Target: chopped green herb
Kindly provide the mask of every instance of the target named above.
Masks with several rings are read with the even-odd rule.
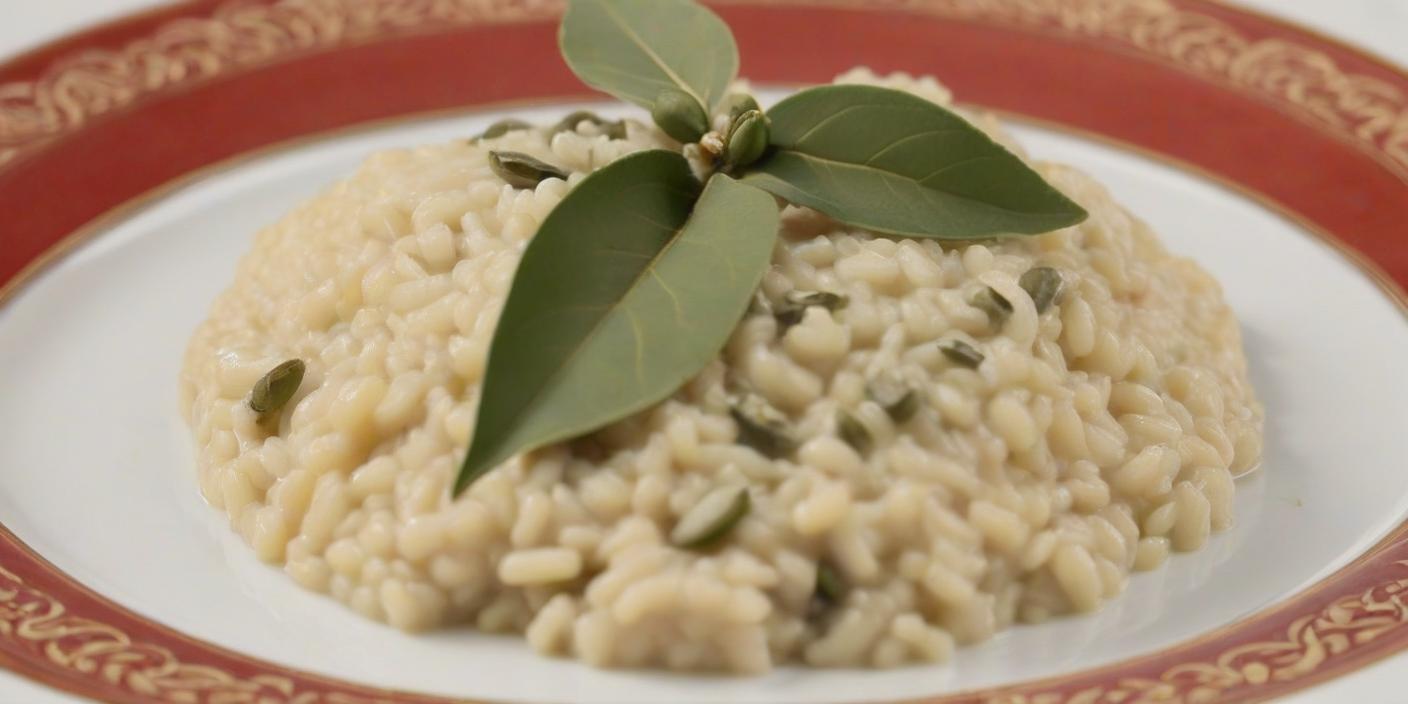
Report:
[[[867,396],[881,406],[895,423],[902,424],[911,419],[918,411],[920,402],[919,395],[912,389],[889,377],[882,376],[870,382],[867,386]]]
[[[542,181],[551,178],[568,179],[568,174],[559,168],[523,153],[491,151],[488,158],[489,164],[494,173],[514,188],[533,189]]]
[[[984,311],[987,315],[991,325],[995,328],[1001,328],[1013,311],[1012,305],[1007,299],[990,286],[986,286],[973,295],[969,302],[973,306]]]
[[[276,421],[281,411],[297,392],[302,383],[307,365],[300,359],[293,359],[278,365],[259,380],[252,389],[247,404],[258,416],[258,421],[262,426]]]
[[[1026,291],[1033,301],[1038,314],[1044,313],[1059,297],[1063,286],[1063,281],[1059,272],[1053,268],[1044,266],[1032,267],[1019,278],[1019,286]]]
[[[843,410],[838,412],[836,419],[837,432],[841,439],[862,455],[867,454],[873,446],[873,436],[862,422],[849,412]]]
[[[815,581],[812,596],[807,608],[807,619],[819,619],[827,615],[831,610],[842,602],[846,595],[847,587],[837,570],[824,560],[817,564]]]
[[[606,120],[592,111],[580,110],[569,114],[561,120],[552,128],[551,133],[556,134],[562,132],[575,132],[580,123],[587,122],[597,127],[610,139],[623,139],[627,136],[625,124],[622,120],[612,121]]]
[[[961,339],[953,339],[940,347],[943,355],[956,364],[975,370],[984,360],[985,356],[975,348]]]
[[[750,510],[751,501],[748,488],[740,486],[726,486],[714,490],[704,496],[699,502],[683,515],[671,532],[671,542],[680,547],[691,549],[707,548],[719,542],[735,527]]]
[[[784,301],[775,308],[774,316],[777,321],[779,335],[784,334],[788,328],[801,322],[804,317],[806,309],[814,306],[821,307],[832,312],[844,309],[848,305],[849,299],[845,295],[828,292],[806,292],[793,290],[784,295]]]
[[[826,601],[834,604],[839,602],[845,596],[845,584],[835,569],[831,567],[829,563],[821,562],[817,567],[815,594]]]
[[[777,458],[789,455],[796,449],[797,443],[792,437],[785,417],[759,397],[751,395],[730,407],[730,414],[738,427],[738,441],[771,458]]]
[[[510,132],[532,129],[532,125],[522,120],[509,118],[494,123],[484,130],[476,139],[477,140],[498,138]]]

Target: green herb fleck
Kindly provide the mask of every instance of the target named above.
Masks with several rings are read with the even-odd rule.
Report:
[[[548,163],[519,152],[489,152],[489,168],[493,170],[495,175],[514,188],[536,188],[538,184],[551,178],[567,179],[567,172]]]
[[[974,294],[969,301],[971,305],[985,312],[992,327],[1000,329],[1013,311],[1013,305],[1003,296],[990,286],[986,286]]]
[[[918,393],[912,389],[887,376],[882,376],[870,382],[867,386],[867,396],[881,406],[895,423],[902,424],[910,420],[918,412],[920,401]]]
[[[627,134],[624,120],[609,121],[589,110],[580,110],[569,114],[557,123],[550,132],[554,135],[561,132],[575,132],[580,123],[586,122],[596,127],[610,139],[617,140],[626,138]]]
[[[763,455],[774,459],[789,455],[797,448],[797,442],[793,439],[785,416],[757,396],[750,395],[730,406],[730,414],[738,427],[738,442],[753,448]]]
[[[694,506],[681,517],[671,533],[671,542],[680,547],[695,550],[708,548],[718,543],[731,532],[750,510],[751,502],[747,488],[740,486],[726,486],[714,490],[707,494]]]
[[[839,311],[847,307],[849,300],[846,295],[823,291],[809,292],[793,290],[784,295],[784,301],[774,309],[774,316],[778,324],[778,334],[782,335],[792,326],[803,321],[806,309],[814,306],[823,308],[831,312]]]
[[[861,455],[867,454],[873,448],[873,436],[862,422],[849,412],[843,410],[838,412],[836,419],[836,425],[838,436]]]
[[[478,136],[475,140],[492,139],[497,138],[511,132],[527,130],[532,129],[532,125],[522,120],[510,118],[493,123]]]
[[[846,589],[843,581],[835,569],[831,567],[829,563],[821,562],[817,567],[815,594],[829,603],[839,603],[844,596]]]
[[[958,365],[972,369],[979,367],[986,357],[971,345],[960,339],[954,339],[945,344],[940,346],[942,353],[951,361]]]
[[[251,392],[248,401],[249,407],[257,414],[259,424],[264,425],[276,422],[281,411],[297,392],[302,383],[307,366],[301,359],[293,359],[280,364],[265,375],[256,383]]]
[[[1032,267],[1019,278],[1019,285],[1031,298],[1038,314],[1043,313],[1059,298],[1063,284],[1062,278],[1059,272],[1053,268],[1044,266]]]

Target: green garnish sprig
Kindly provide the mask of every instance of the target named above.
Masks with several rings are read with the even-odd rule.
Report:
[[[456,493],[516,454],[587,433],[651,406],[671,395],[716,355],[745,311],[773,255],[780,220],[778,200],[814,209],[850,226],[890,236],[955,240],[1043,233],[1080,223],[1087,214],[1017,157],[954,112],[902,91],[862,85],[829,85],[800,91],[764,112],[751,96],[727,93],[740,68],[737,46],[727,25],[709,9],[691,0],[570,0],[560,28],[559,45],[569,67],[588,85],[648,110],[659,128],[682,145],[697,144],[714,166],[701,183],[680,150],[650,150],[623,157],[585,177],[550,213],[524,251],[492,341],[472,442],[453,488]],[[561,171],[522,154],[497,152],[493,170],[515,187],[529,188]],[[994,291],[984,291],[977,304],[1000,326],[1012,306]],[[1040,274],[1026,282],[1046,306],[1058,294],[1059,280]],[[913,411],[913,392],[894,398],[889,413],[906,419]],[[525,127],[510,120],[492,128],[485,138]],[[594,119],[614,139],[624,134],[624,127]]]

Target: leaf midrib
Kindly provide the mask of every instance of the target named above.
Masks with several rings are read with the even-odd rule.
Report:
[[[921,181],[899,173],[890,171],[867,164],[858,164],[828,158],[800,151],[793,148],[779,147],[777,152],[792,154],[802,159],[822,162],[830,166],[871,171],[898,179],[911,181],[923,189],[930,190],[947,195],[953,198],[973,203],[1004,212],[1016,215],[1035,216],[1058,216],[1068,214],[1063,211],[1029,211],[1015,210],[973,197],[934,187],[923,185]],[[785,179],[769,174],[780,181],[787,183]],[[932,174],[925,178],[932,178]]]
[[[667,77],[683,91],[700,103],[707,111],[710,107],[701,96],[676,73],[635,31],[619,14],[609,3],[601,3],[602,8],[609,17]]]
[[[612,316],[623,307],[622,303],[644,278],[648,274],[654,274],[659,262],[679,241],[680,235],[689,222],[689,217],[680,227],[669,228],[673,233],[665,245],[658,253],[650,257],[649,263],[643,267],[624,290],[627,295],[620,296],[618,300],[600,309],[602,313],[598,316],[590,331],[573,347],[571,351],[548,377],[530,395],[519,411],[513,414],[511,420],[517,421],[521,420],[545,392],[564,372],[587,345],[599,335],[603,327],[601,323]],[[639,363],[642,336],[638,324],[630,310],[626,309],[636,340],[637,356],[637,375],[641,374]]]

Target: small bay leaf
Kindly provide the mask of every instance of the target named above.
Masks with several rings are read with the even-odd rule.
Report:
[[[586,84],[649,110],[662,91],[675,88],[694,98],[707,111],[713,111],[738,73],[739,58],[736,45],[728,26],[713,11],[691,0],[571,0],[559,30],[560,49],[571,70]]]
[[[472,443],[455,484],[455,494],[514,454],[589,432],[667,398],[716,355],[742,316],[770,260],[780,216],[772,196],[717,174],[702,189],[682,155],[657,149],[626,156],[589,175],[552,210],[524,252],[493,338]]]
[[[1046,182],[1016,156],[955,113],[905,92],[872,86],[836,85],[800,91],[770,109],[773,150],[749,168],[742,180],[791,202],[818,210],[846,224],[892,235],[949,239],[966,239],[1005,234],[1038,234],[1084,221],[1086,212]]]

